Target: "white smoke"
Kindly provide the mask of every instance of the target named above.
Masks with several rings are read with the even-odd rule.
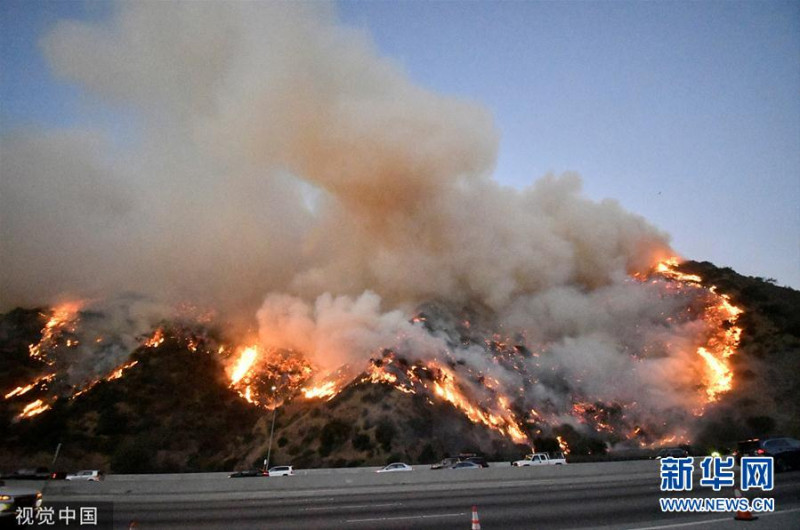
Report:
[[[489,307],[506,334],[526,336],[526,347],[543,355],[526,362],[531,375],[547,369],[570,382],[570,392],[611,400],[640,399],[659,409],[692,404],[679,396],[696,374],[678,375],[685,363],[677,343],[694,344],[703,330],[691,322],[665,323],[665,316],[679,312],[692,301],[627,279],[671,254],[666,235],[610,200],[596,203],[583,196],[578,175],[545,176],[523,191],[504,187],[491,179],[499,139],[488,110],[472,102],[445,97],[416,86],[400,68],[378,55],[366,34],[338,25],[334,11],[327,3],[251,3],[128,2],[117,4],[111,19],[100,22],[61,21],[41,42],[56,75],[81,88],[89,104],[107,105],[136,117],[120,135],[102,128],[38,131],[3,139],[1,306],[42,303],[68,292],[84,296],[133,290],[173,301],[189,299],[249,316],[268,293],[257,315],[262,343],[306,352],[320,368],[367,361],[377,348],[394,347],[418,358],[447,354],[518,388],[521,376],[488,361],[481,348],[453,348],[444,333],[433,335],[408,322],[416,305],[432,299],[454,307],[473,304]],[[530,398],[566,402],[570,397],[541,381],[529,389]]]
[[[98,125],[89,130],[58,130],[22,135],[3,140],[2,216],[4,236],[2,306],[42,302],[67,291],[101,293],[129,290],[205,301],[224,308],[252,307],[263,293],[286,289],[310,298],[326,292],[356,295],[370,288],[392,303],[413,302],[429,297],[480,299],[499,309],[516,294],[554,285],[577,283],[591,288],[652,264],[654,255],[668,253],[664,235],[611,202],[596,204],[581,197],[578,176],[548,177],[525,192],[503,188],[490,179],[498,139],[487,110],[473,103],[444,97],[415,86],[399,68],[377,55],[366,35],[337,25],[333,11],[325,4],[250,3],[119,3],[111,20],[95,23],[68,21],[57,24],[41,43],[56,74],[84,90],[87,100],[120,108],[137,119],[115,136]],[[317,197],[312,209],[307,205],[309,193]]]

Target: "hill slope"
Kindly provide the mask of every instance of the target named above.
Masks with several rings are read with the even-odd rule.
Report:
[[[25,395],[0,400],[0,424],[3,428],[1,468],[8,470],[25,465],[47,465],[58,442],[63,444],[58,468],[98,467],[119,472],[157,472],[223,470],[258,465],[268,453],[272,412],[250,405],[232,388],[211,333],[188,334],[177,329],[157,344],[139,347],[131,353],[129,368],[112,378],[101,379],[77,395],[62,394],[49,409],[29,419],[15,419],[23,403],[52,390],[45,381]],[[425,395],[404,392],[390,385],[357,378],[330,400],[287,399],[277,410],[271,462],[308,466],[376,465],[395,460],[429,464],[445,455],[468,451],[483,453],[495,459],[513,459],[526,451],[493,430],[473,422],[451,404]],[[683,273],[700,275],[707,286],[714,285],[745,311],[739,322],[743,330],[738,353],[731,358],[735,387],[706,411],[692,444],[707,449],[729,446],[739,439],[772,434],[800,435],[800,293],[759,278],[748,278],[709,263],[687,262],[679,267]],[[0,387],[4,392],[47,372],[47,365],[29,357],[29,345],[39,341],[46,318],[42,311],[18,309],[0,316]],[[539,450],[557,450],[556,434],[569,444],[574,454],[601,453],[607,449],[599,436],[580,434],[568,421],[543,434],[532,425],[524,427]],[[456,328],[463,335],[452,340],[477,341],[473,330]]]

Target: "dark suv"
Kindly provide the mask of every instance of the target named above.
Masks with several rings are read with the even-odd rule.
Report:
[[[654,458],[659,460],[663,458],[669,458],[667,457],[677,458],[681,458],[688,457],[689,453],[686,449],[678,447],[671,447],[667,448],[662,448],[657,454]]]
[[[738,442],[736,454],[737,460],[744,456],[772,456],[774,460],[776,473],[793,469],[800,469],[800,440],[786,437],[773,437],[775,438],[754,439]]]
[[[462,460],[464,461],[473,463],[480,466],[484,468],[489,467],[489,465],[485,457],[479,456],[472,456]]]

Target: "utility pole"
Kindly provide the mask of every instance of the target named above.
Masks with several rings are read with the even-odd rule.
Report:
[[[273,395],[273,413],[270,433],[268,451],[267,457],[265,463],[265,470],[267,471],[269,470],[269,466],[271,454],[271,449],[274,431],[277,408],[276,402],[274,401],[276,386],[272,386],[271,388]]]
[[[62,446],[62,442],[59,442],[55,451],[53,459],[51,465],[54,468],[56,462],[60,452]]]

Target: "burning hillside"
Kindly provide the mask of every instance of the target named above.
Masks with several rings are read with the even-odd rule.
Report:
[[[442,96],[415,85],[405,73],[377,54],[363,34],[338,25],[333,10],[322,5],[291,3],[130,3],[116,4],[110,19],[56,24],[41,43],[54,72],[80,86],[88,99],[119,105],[136,118],[129,143],[110,133],[63,131],[4,139],[4,172],[0,192],[6,247],[1,254],[0,304],[4,308],[47,304],[39,313],[18,312],[24,329],[7,349],[13,368],[2,382],[3,412],[9,427],[27,432],[106,394],[125,401],[129,379],[147,374],[197,399],[183,406],[203,401],[189,384],[196,360],[219,397],[235,412],[294,407],[303,418],[308,410],[342,402],[355,389],[386,388],[414,403],[449,412],[505,443],[532,444],[538,438],[578,433],[605,445],[651,446],[666,441],[687,440],[748,381],[739,371],[743,320],[752,319],[742,302],[704,275],[680,264],[666,234],[612,200],[594,201],[584,195],[577,174],[547,175],[520,190],[506,187],[491,179],[499,139],[488,110],[473,102]],[[182,372],[153,374],[168,351],[187,363]],[[116,403],[103,424],[109,429],[132,405]]]
[[[761,369],[752,352],[745,358],[737,348],[743,339],[749,352],[766,343],[759,330],[784,324],[765,325],[762,304],[744,312],[730,299],[705,286],[693,271],[673,264],[651,276],[629,280],[631,289],[656,289],[660,296],[687,304],[680,310],[662,317],[660,332],[637,338],[646,347],[633,351],[634,337],[627,337],[626,363],[615,364],[634,398],[626,400],[624,393],[589,394],[598,385],[610,385],[608,380],[587,385],[583,379],[570,379],[569,357],[555,347],[537,349],[529,334],[501,335],[485,323],[498,317],[487,307],[450,310],[440,302],[421,305],[390,345],[376,350],[359,366],[345,365],[332,372],[320,370],[304,352],[234,344],[207,323],[159,321],[148,333],[138,334],[138,345],[112,368],[104,368],[88,379],[75,376],[93,372],[87,365],[98,357],[75,350],[84,343],[101,350],[109,346],[83,328],[82,323],[102,321],[96,302],[33,313],[41,326],[36,334],[14,335],[24,321],[3,320],[2,350],[20,352],[19,365],[26,365],[25,379],[3,379],[3,414],[12,440],[34,447],[92,433],[94,451],[118,450],[125,454],[140,443],[170,456],[166,461],[147,459],[149,469],[207,469],[261,457],[267,435],[262,410],[278,406],[279,432],[284,439],[307,439],[303,449],[295,444],[274,448],[278,457],[305,463],[380,462],[393,454],[426,459],[472,447],[505,458],[518,452],[514,444],[542,444],[552,438],[568,451],[602,451],[604,447],[648,447],[687,442],[723,443],[727,438],[709,438],[708,428],[720,421],[740,428],[728,442],[759,429],[793,429],[777,410],[766,420],[772,388],[785,388],[786,381],[772,379],[768,389],[759,384]],[[218,411],[193,426],[183,425],[187,445],[200,449],[220,421],[247,421],[221,429],[234,434],[230,440],[213,434],[215,451],[190,466],[167,438],[147,437],[136,425],[155,414],[170,425],[207,400]],[[669,355],[678,355],[676,372],[658,372],[663,381],[647,389],[661,400],[670,389],[691,408],[656,407],[645,392],[634,394],[648,362],[670,363]],[[697,333],[688,352],[675,349],[676,334],[663,337],[659,334],[688,328]],[[743,300],[758,286],[755,281],[738,288],[714,269],[709,271]],[[724,420],[727,414],[744,414],[745,408],[752,417]],[[439,349],[419,349],[423,336]],[[6,441],[10,455],[20,450]],[[65,416],[78,423],[65,428]]]
[[[332,301],[320,305],[313,321],[274,324],[288,328],[313,326],[331,317],[350,343],[355,352],[363,347],[364,359],[326,371],[315,362],[319,353],[313,349],[296,350],[291,342],[278,349],[274,343],[240,346],[212,337],[198,323],[161,326],[137,339],[141,351],[160,347],[168,337],[193,353],[200,349],[219,358],[230,384],[247,403],[271,409],[289,399],[330,400],[351,383],[385,384],[401,392],[420,395],[431,405],[436,401],[448,403],[473,422],[494,430],[515,443],[530,443],[531,438],[566,422],[614,443],[627,440],[640,445],[650,445],[664,439],[686,439],[693,421],[734,385],[730,357],[735,354],[742,332],[736,323],[742,311],[712,287],[706,290],[699,277],[679,272],[676,261],[659,264],[652,276],[626,281],[624,289],[641,290],[672,313],[652,312],[644,318],[632,318],[618,336],[599,336],[614,329],[601,326],[585,332],[584,337],[567,334],[554,340],[541,329],[518,329],[509,337],[509,326],[491,309],[452,311],[442,304],[425,304],[408,321],[378,313],[377,300],[366,295],[357,301]],[[106,320],[117,321],[113,316],[76,302],[56,306],[46,317],[39,342],[28,344],[29,359],[41,368],[31,379],[3,393],[5,399],[17,404],[19,421],[48,411],[55,399],[76,399],[101,381],[119,379],[139,362],[118,354],[128,339],[99,334]],[[582,359],[588,366],[574,366],[574,356],[581,353],[582,340],[596,341],[595,348],[608,348],[609,339],[616,341],[612,369],[593,373],[593,357]],[[617,387],[593,394],[598,385],[606,386],[624,376],[624,391]],[[322,311],[337,307],[341,314],[332,316]],[[351,319],[360,306],[359,319],[355,327]],[[647,394],[656,394],[659,401],[648,401]],[[378,340],[374,347],[358,341]],[[599,296],[604,305],[614,298]],[[371,335],[365,338],[358,335],[366,329]],[[262,327],[268,314],[261,310]],[[272,329],[271,338],[284,331]],[[650,372],[658,370],[658,381]],[[664,394],[673,394],[665,403]]]

